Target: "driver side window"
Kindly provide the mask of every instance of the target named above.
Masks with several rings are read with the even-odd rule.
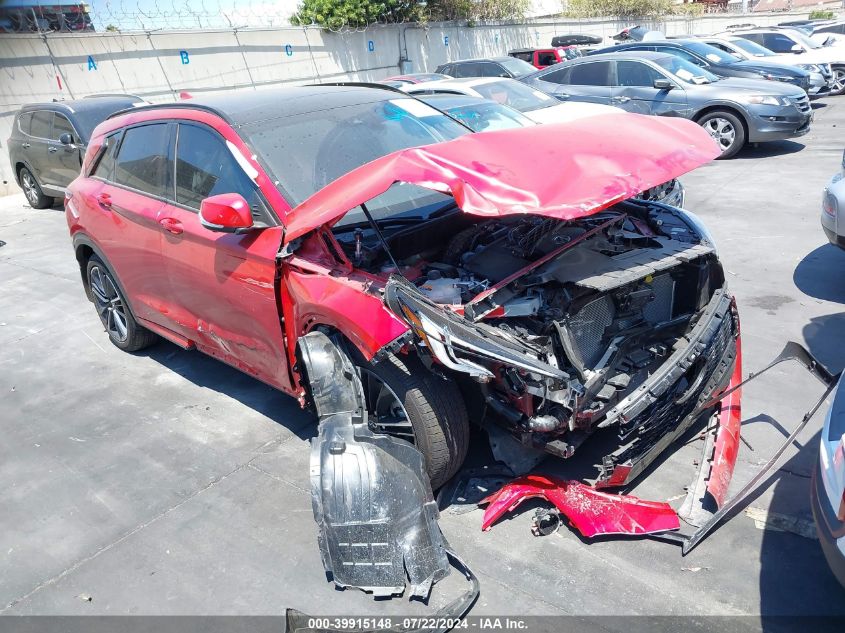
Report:
[[[617,78],[616,85],[626,87],[646,87],[653,88],[655,79],[665,79],[661,74],[644,63],[632,61],[617,61]]]
[[[180,124],[177,140],[176,155],[176,178],[175,195],[177,203],[198,211],[202,200],[208,197],[224,193],[237,193],[243,196],[252,209],[253,216],[258,220],[263,219],[262,212],[263,207],[257,185],[249,178],[219,135],[209,129],[189,124]]]
[[[792,52],[792,47],[796,44],[792,39],[785,35],[780,33],[765,33],[763,37],[763,46],[777,53],[788,53]]]

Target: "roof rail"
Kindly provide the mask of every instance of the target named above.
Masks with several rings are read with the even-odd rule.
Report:
[[[759,28],[757,24],[751,23],[736,23],[738,24],[733,24],[725,26],[725,30],[728,31],[744,29]]]
[[[338,86],[343,87],[347,86],[354,87],[362,87],[386,90],[399,93],[408,96],[405,92],[400,89],[384,84],[373,82],[329,82],[325,83],[307,84],[308,87],[333,86]]]
[[[107,117],[107,120],[126,114],[142,111],[165,109],[202,110],[220,117],[228,123],[232,124],[231,119],[224,113],[210,106],[194,103],[189,100],[184,102],[178,102],[154,104],[148,104],[127,108],[113,113]]]
[[[87,95],[83,97],[83,99],[98,98],[109,98],[124,97],[138,99],[147,102],[144,98],[138,95],[123,93],[94,93],[96,94]]]

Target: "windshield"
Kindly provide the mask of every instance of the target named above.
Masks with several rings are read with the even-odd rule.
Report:
[[[523,127],[534,125],[533,121],[514,109],[491,102],[481,102],[472,104],[446,108],[448,113],[477,132],[490,131]]]
[[[513,75],[518,77],[526,75],[530,73],[536,72],[537,69],[529,63],[519,59],[507,57],[509,58],[497,59],[496,61]]]
[[[466,134],[470,131],[445,114],[418,100],[409,98],[396,98],[346,106],[266,120],[244,125],[243,130],[277,179],[275,184],[294,206],[298,204],[337,178],[366,163],[398,150],[450,140]]]
[[[483,97],[515,109],[521,112],[533,111],[542,108],[548,107],[556,104],[557,100],[553,97],[532,88],[522,83],[508,79],[476,84],[471,88]]]
[[[739,56],[726,52],[708,44],[701,42],[689,41],[691,42],[685,42],[683,46],[690,51],[708,60],[709,62],[717,64],[733,64],[742,60]]]
[[[731,40],[731,44],[745,51],[755,57],[767,57],[778,56],[770,50],[753,41],[743,38],[739,38],[735,40]]]
[[[716,75],[679,57],[673,56],[668,56],[654,60],[657,64],[672,74],[681,81],[690,84],[698,85],[710,83],[720,80]]]

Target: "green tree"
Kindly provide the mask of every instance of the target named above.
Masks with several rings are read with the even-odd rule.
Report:
[[[296,12],[291,18],[291,23],[295,25],[317,25],[334,31],[344,27],[355,28],[363,27],[375,23],[388,23],[430,21],[506,19],[522,17],[531,0],[429,0],[425,2],[418,0],[303,0]]]
[[[386,23],[416,21],[420,15],[420,5],[412,0],[304,0],[299,6],[296,13],[290,18],[293,25],[317,25],[334,30],[346,27],[356,28],[379,22]]]
[[[626,18],[660,17],[672,13],[672,0],[568,0],[566,7],[565,14],[574,17],[582,17],[580,18],[615,16]]]

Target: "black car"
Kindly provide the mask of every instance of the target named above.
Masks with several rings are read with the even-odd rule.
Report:
[[[457,78],[472,77],[496,77],[519,78],[537,71],[534,66],[522,60],[511,57],[492,57],[449,62],[438,66],[435,72]]]
[[[787,83],[800,87],[806,92],[810,87],[810,74],[800,68],[759,61],[743,60],[732,54],[695,39],[680,39],[676,40],[658,40],[623,43],[588,53],[588,55],[624,51],[649,51],[673,54],[709,71],[718,76],[750,79],[759,78]]]
[[[8,143],[10,161],[17,181],[23,190],[30,205],[37,210],[53,206],[55,197],[64,195],[65,188],[79,173],[86,146],[95,127],[113,113],[145,102],[140,97],[121,95],[91,97],[77,100],[24,105],[16,115]]]

